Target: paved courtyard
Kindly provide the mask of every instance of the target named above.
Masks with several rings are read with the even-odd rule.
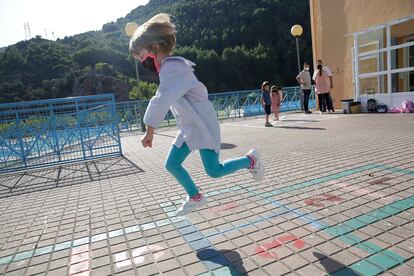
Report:
[[[99,276],[108,275],[285,275],[414,275],[414,114],[311,114],[288,113],[272,128],[265,128],[263,117],[223,121],[222,125],[222,159],[236,157],[246,153],[251,148],[257,148],[262,154],[266,168],[265,179],[256,183],[246,170],[218,179],[209,178],[204,171],[198,152],[192,154],[185,162],[185,166],[208,198],[208,206],[185,217],[175,217],[174,212],[185,196],[184,191],[163,167],[165,157],[176,132],[174,128],[159,130],[152,149],[141,148],[139,133],[125,133],[122,138],[124,157],[108,159],[5,176],[0,176],[0,275],[95,275]]]

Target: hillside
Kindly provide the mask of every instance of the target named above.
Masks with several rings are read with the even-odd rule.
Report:
[[[305,30],[301,40],[301,60],[311,60],[311,39],[308,0],[245,0],[241,1],[231,0],[151,0],[147,5],[138,7],[122,18],[104,25],[101,31],[88,32],[52,41],[38,37],[9,46],[0,55],[0,102],[6,102],[115,92],[118,100],[128,100],[131,91],[136,91],[135,69],[134,62],[128,55],[128,38],[122,30],[127,22],[134,21],[140,24],[159,12],[165,12],[171,14],[178,29],[177,37],[178,45],[174,54],[181,55],[196,62],[196,74],[206,85],[210,92],[257,88],[263,79],[279,85],[296,85],[295,78],[297,71],[295,42],[290,33],[291,25],[301,24]],[[139,65],[140,77],[146,82],[157,82],[157,77]]]

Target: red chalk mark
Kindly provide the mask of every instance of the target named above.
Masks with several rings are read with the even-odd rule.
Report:
[[[304,241],[297,238],[296,236],[292,235],[288,235],[286,236],[282,236],[276,239],[269,243],[264,244],[256,248],[256,252],[260,257],[267,258],[278,259],[277,254],[273,252],[269,252],[269,250],[276,248],[283,245],[288,242],[294,241],[293,246],[298,249],[300,249],[304,247],[305,243]]]
[[[89,244],[84,244],[86,245],[79,246],[72,248],[71,254],[74,255],[76,255],[84,252],[88,252],[89,250]]]
[[[155,244],[151,244],[149,245],[140,247],[132,251],[132,255],[134,258],[134,263],[138,265],[144,263],[145,261],[145,257],[149,256],[145,254],[148,252],[152,253],[153,259],[157,261],[158,260],[165,254],[165,248],[159,245]]]
[[[316,207],[324,207],[326,206],[322,203],[319,202],[324,201],[336,202],[343,201],[343,198],[331,194],[325,193],[320,195],[323,197],[315,197],[307,199],[303,202],[307,205],[310,205]]]
[[[392,178],[388,177],[383,177],[381,178],[375,179],[371,181],[367,182],[367,183],[372,185],[379,184],[384,184],[388,185],[390,183],[384,183]]]
[[[70,256],[69,272],[69,276],[75,275],[78,276],[88,276],[90,271],[90,262],[89,245],[85,245],[72,248]]]
[[[238,207],[238,204],[234,202],[231,202],[229,203],[215,207],[210,208],[210,211],[215,212],[219,212],[231,209]]]
[[[165,253],[165,248],[157,244],[152,244],[140,247],[132,250],[132,256],[130,259],[128,251],[121,252],[115,255],[115,267],[120,268],[131,266],[134,262],[135,265],[139,265],[145,262],[149,258],[152,260],[158,261]],[[151,253],[152,257],[151,255],[146,253]]]
[[[89,274],[89,261],[86,261],[75,264],[71,264],[70,267],[69,274],[71,275],[76,274],[82,272],[86,274]]]
[[[392,196],[386,196],[386,195],[363,188],[361,188],[355,185],[334,181],[330,181],[329,184],[332,184],[341,188],[347,189],[348,190],[352,192],[355,192],[361,195],[373,197],[377,199],[383,203],[386,204],[392,203],[394,201],[394,197]]]

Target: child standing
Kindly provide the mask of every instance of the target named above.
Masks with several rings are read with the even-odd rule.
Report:
[[[281,105],[282,97],[282,87],[278,87],[274,85],[271,88],[271,97],[272,109],[274,113],[275,117],[274,121],[279,121],[280,105]]]
[[[269,117],[271,113],[271,106],[272,102],[270,92],[270,84],[268,81],[264,81],[262,84],[261,89],[262,90],[261,97],[261,103],[265,111],[266,116],[266,120],[265,127],[273,127],[273,126],[269,121]]]
[[[206,204],[206,200],[197,187],[188,173],[182,166],[185,159],[193,150],[199,150],[204,167],[208,175],[215,178],[221,177],[242,169],[249,169],[254,179],[259,180],[265,175],[263,165],[258,150],[251,150],[244,156],[222,162],[219,161],[220,143],[220,129],[216,113],[212,104],[208,99],[208,93],[206,88],[195,76],[193,72],[194,63],[182,57],[176,57],[170,56],[176,44],[175,27],[170,21],[170,16],[166,14],[158,14],[142,25],[136,30],[130,41],[129,50],[132,56],[142,62],[148,59],[154,64],[154,68],[159,73],[160,83],[156,94],[151,100],[147,108],[144,118],[144,122],[147,126],[147,131],[141,140],[143,147],[152,147],[153,137],[155,129],[159,127],[165,116],[170,109],[176,119],[179,131],[168,154],[165,163],[166,168],[186,190],[187,194],[186,200],[176,212],[177,216],[185,215]]]

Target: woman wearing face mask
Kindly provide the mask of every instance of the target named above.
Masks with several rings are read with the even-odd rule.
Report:
[[[147,131],[141,140],[143,147],[152,147],[154,131],[159,127],[165,116],[170,108],[176,120],[179,131],[165,161],[165,167],[177,180],[187,192],[187,199],[176,212],[177,216],[185,215],[206,204],[206,200],[186,170],[182,167],[182,163],[193,150],[199,150],[204,167],[208,175],[215,178],[221,177],[242,169],[249,169],[255,180],[261,179],[264,174],[263,164],[257,150],[251,150],[244,156],[222,162],[219,161],[220,143],[220,128],[214,107],[208,99],[208,93],[206,87],[194,75],[194,63],[182,57],[172,56],[172,52],[176,44],[175,27],[170,21],[170,16],[166,14],[158,14],[142,25],[136,30],[130,41],[129,50],[132,56],[142,62],[149,58],[159,74],[160,84],[155,96],[151,100],[147,108],[144,118],[144,122],[147,126]]]
[[[332,103],[329,98],[330,88],[331,84],[328,73],[324,70],[322,65],[318,65],[316,71],[314,72],[313,79],[315,82],[315,92],[318,96],[319,107],[320,113],[326,112],[327,107],[329,111],[334,109],[333,108]]]
[[[308,62],[304,62],[304,70],[302,70],[296,78],[296,79],[301,86],[301,88],[303,92],[303,102],[305,113],[305,114],[309,114],[313,113],[308,109],[309,98],[311,93],[311,78],[309,70],[309,64]]]

